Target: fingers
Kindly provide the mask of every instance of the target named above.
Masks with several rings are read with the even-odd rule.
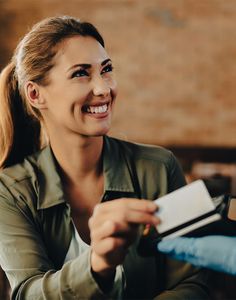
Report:
[[[96,230],[91,230],[91,235],[90,233],[91,239],[91,246],[93,247],[94,244],[99,241],[110,237],[123,239],[123,246],[128,247],[134,242],[137,236],[139,227],[140,226],[126,223],[117,223],[110,220],[105,221],[101,226],[98,226]],[[92,222],[92,220],[89,221]]]
[[[122,263],[130,245],[134,242],[138,235],[139,231],[139,224],[146,224],[157,225],[160,221],[158,217],[153,214],[157,209],[156,204],[150,201],[137,199],[123,198],[100,203],[101,204],[96,205],[92,216],[89,220],[89,224],[91,240],[92,256],[92,264],[93,270],[104,270],[104,269],[116,266]]]
[[[89,221],[89,223],[91,227],[95,226],[97,227],[96,231],[91,232],[91,239],[102,239],[108,236],[122,236],[127,234],[125,233],[132,231],[136,232],[138,230],[138,226],[136,226],[126,223],[117,222],[110,220],[108,220],[103,223],[101,223],[101,226],[96,226],[97,224],[95,223],[97,223],[95,218],[91,218]],[[94,225],[91,224],[94,222]]]
[[[126,244],[126,243],[125,239],[118,237],[115,238],[111,237],[107,237],[107,238],[102,240],[98,243],[97,243],[93,241],[91,244],[91,246],[98,256],[99,255],[103,256],[105,252],[107,254],[105,255],[114,254],[115,250],[118,254],[121,250],[122,253],[126,253],[128,248]]]
[[[137,211],[130,211],[126,210],[128,211],[118,211],[111,213],[101,213],[100,215],[96,215],[91,217],[89,222],[89,226],[98,227],[103,226],[103,224],[109,220],[114,223],[112,226],[115,226],[115,224],[120,224],[120,227],[116,229],[121,229],[122,225],[124,227],[129,226],[126,224],[132,224],[136,225],[141,224],[150,224],[155,226],[159,224],[160,223],[160,219],[159,218],[155,216],[150,214]]]
[[[101,209],[105,212],[110,210],[111,204],[114,208],[123,210],[124,209],[135,210],[139,210],[144,212],[153,213],[157,210],[157,206],[154,202],[142,199],[126,198],[120,198],[122,199],[118,199],[101,203],[96,205],[94,209],[94,215],[99,212],[100,208]]]
[[[157,216],[153,215],[156,210],[157,212],[157,207],[155,203],[147,200],[131,199],[124,198],[110,201],[96,205],[93,213],[93,217],[97,219],[97,226],[100,226],[99,222],[104,222],[104,220],[111,219],[117,222],[123,222],[141,224],[147,224],[149,223],[156,226],[160,223],[160,219]]]

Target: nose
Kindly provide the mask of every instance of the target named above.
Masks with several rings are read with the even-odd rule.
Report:
[[[109,95],[111,90],[110,86],[106,80],[101,76],[97,76],[97,77],[93,79],[93,95],[96,96],[105,96]]]

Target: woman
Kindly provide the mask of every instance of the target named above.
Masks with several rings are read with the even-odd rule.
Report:
[[[110,58],[104,47],[104,41],[92,24],[81,22],[73,17],[56,17],[44,20],[35,26],[18,45],[11,62],[1,74],[1,165],[3,169],[0,176],[0,262],[10,282],[13,299],[122,299],[153,298],[159,295],[159,299],[207,299],[207,291],[202,274],[188,265],[167,260],[160,256],[143,258],[138,255],[136,249],[140,224],[158,225],[159,219],[153,215],[157,208],[153,202],[144,199],[152,200],[185,184],[183,175],[173,155],[162,148],[139,145],[110,138],[106,136],[109,129],[117,91]],[[43,140],[49,141],[45,147]]]

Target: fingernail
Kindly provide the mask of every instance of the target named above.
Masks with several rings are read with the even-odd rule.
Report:
[[[155,225],[161,224],[159,223],[161,222],[159,218],[155,217],[153,217],[153,221]]]
[[[143,236],[147,236],[150,230],[151,225],[150,224],[146,224],[145,228],[144,229],[142,234]]]
[[[148,202],[148,208],[152,210],[157,210],[157,206],[154,202],[150,202],[149,204]]]

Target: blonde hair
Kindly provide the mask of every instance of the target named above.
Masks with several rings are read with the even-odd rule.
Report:
[[[105,47],[103,38],[92,24],[86,22],[82,22],[75,18],[67,16],[56,17],[48,18],[36,24],[28,34],[19,42],[11,61],[0,74],[0,168],[6,167],[22,161],[26,156],[31,154],[40,149],[42,145],[41,132],[42,134],[42,120],[40,111],[32,107],[26,99],[24,90],[24,86],[27,81],[33,81],[41,85],[48,85],[48,74],[53,66],[53,58],[57,51],[57,45],[65,39],[75,35],[90,36],[97,40],[103,47]]]

